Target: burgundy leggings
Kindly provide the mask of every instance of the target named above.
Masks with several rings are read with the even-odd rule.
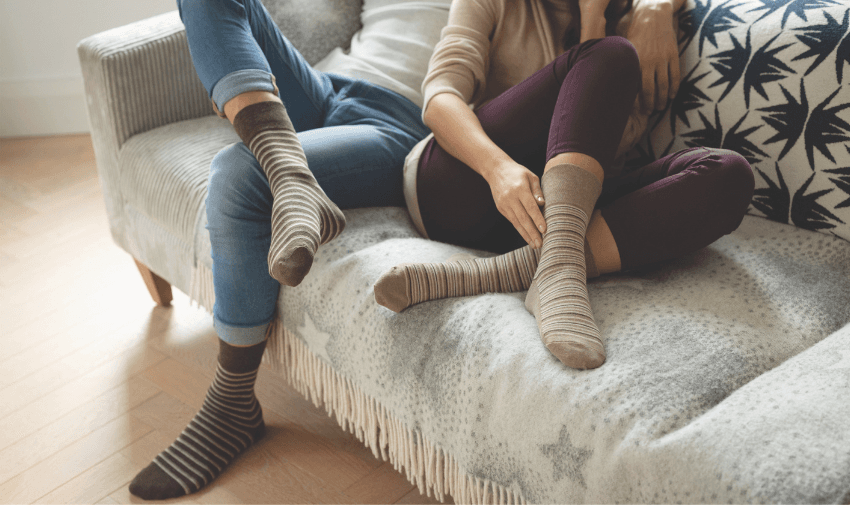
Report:
[[[487,135],[514,160],[541,177],[545,163],[559,153],[578,152],[595,158],[608,173],[642,80],[637,56],[632,44],[622,37],[608,37],[578,44],[538,72],[480,108],[476,113]],[[737,228],[751,200],[755,182],[748,161],[732,151],[700,147],[680,151],[618,177],[606,177],[598,204],[618,247],[623,269],[631,269],[696,251]],[[500,253],[527,245],[511,223],[497,211],[489,186],[479,174],[449,154],[432,139],[420,159],[417,180],[417,193],[423,222],[430,239]]]

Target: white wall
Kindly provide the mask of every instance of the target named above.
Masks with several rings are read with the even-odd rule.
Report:
[[[81,39],[105,30],[176,9],[176,0],[0,0],[0,136],[32,136],[87,132],[88,127],[81,71],[75,46]]]

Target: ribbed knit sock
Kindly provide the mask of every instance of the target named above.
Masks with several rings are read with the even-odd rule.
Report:
[[[234,118],[233,124],[238,135],[258,160],[268,178],[273,196],[272,221],[272,239],[268,257],[270,275],[283,284],[290,286],[297,286],[308,273],[318,246],[332,240],[344,230],[345,218],[342,212],[325,194],[310,171],[301,145],[283,103],[268,101],[245,106]]]
[[[196,492],[216,478],[238,455],[261,438],[266,433],[261,408],[254,394],[255,381],[266,342],[247,347],[234,347],[220,340],[219,360],[215,377],[202,407],[174,443],[159,455],[133,479],[129,487],[131,494],[147,500],[157,500],[173,498]]]
[[[526,307],[535,315],[544,345],[562,362],[572,368],[583,369],[596,368],[605,361],[605,352],[600,333],[593,317],[586,285],[585,258],[585,233],[596,201],[601,191],[601,183],[593,174],[573,165],[566,164],[556,166],[545,172],[541,180],[545,201],[544,215],[548,228],[544,235],[538,268],[526,299]]]
[[[489,258],[467,258],[441,263],[420,263],[402,264],[394,267],[382,275],[374,285],[375,300],[381,305],[395,312],[399,312],[413,305],[427,301],[454,297],[471,296],[483,293],[507,293],[528,290],[539,263],[540,250],[526,246],[505,254]],[[587,242],[585,242],[586,273],[589,279],[599,275]]]

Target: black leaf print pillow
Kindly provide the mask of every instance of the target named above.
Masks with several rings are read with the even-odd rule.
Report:
[[[650,156],[658,157],[692,146],[720,147],[737,151],[751,163],[757,183],[749,213],[803,228],[831,234],[850,241],[850,0],[687,0],[679,16],[679,44],[682,81],[678,93],[668,109],[651,117],[646,138],[629,154],[637,162]]]

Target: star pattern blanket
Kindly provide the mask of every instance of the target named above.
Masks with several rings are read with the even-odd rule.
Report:
[[[279,305],[284,326],[323,362],[382,406],[423,440],[452,456],[463,470],[483,482],[492,482],[529,502],[846,502],[850,496],[850,259],[850,245],[844,240],[751,216],[734,232],[703,251],[645,271],[599,278],[589,282],[590,299],[608,351],[608,361],[597,370],[577,371],[565,367],[542,346],[535,321],[523,306],[524,293],[487,295],[429,302],[396,314],[374,303],[372,285],[382,272],[401,262],[444,260],[462,249],[419,238],[403,209],[348,210],[349,224],[342,236],[321,249],[311,273],[299,287],[283,289]]]

